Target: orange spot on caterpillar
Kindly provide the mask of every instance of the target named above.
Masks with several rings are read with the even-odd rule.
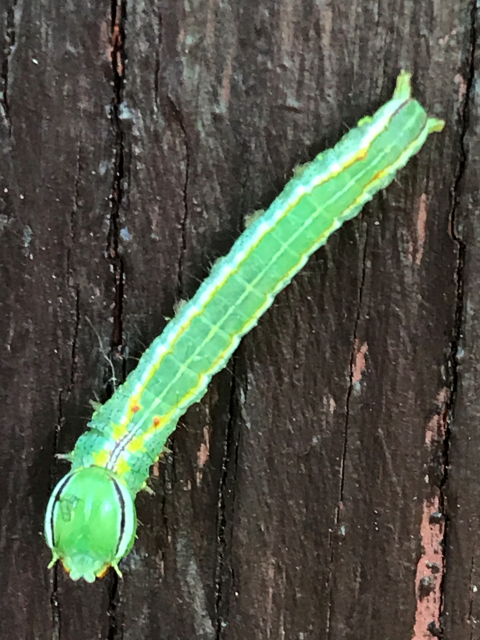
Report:
[[[141,408],[138,404],[134,404],[131,408],[131,411],[134,413],[136,413],[141,410],[139,409]]]
[[[151,424],[146,431],[133,439],[126,447],[129,452],[146,451],[145,444],[151,436],[168,424],[171,416],[175,413],[176,407],[169,412],[169,413],[163,416],[155,416],[153,419]]]
[[[107,565],[102,571],[101,573],[97,574],[96,575],[97,578],[103,578],[106,574],[108,570],[110,567],[110,565]]]
[[[375,182],[380,180],[384,177],[389,173],[389,168],[385,169],[383,169],[376,172],[369,184],[373,185]]]
[[[364,149],[361,149],[357,155],[357,160],[361,160],[362,161],[366,159],[368,155],[368,152],[370,147],[368,147]]]
[[[162,417],[158,416],[154,416],[151,426],[147,429],[143,435],[144,439],[156,432],[157,430],[162,428],[164,423],[168,423],[169,417],[175,410],[171,410],[168,415]]]

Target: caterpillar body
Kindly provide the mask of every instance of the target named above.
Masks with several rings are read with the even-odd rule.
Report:
[[[212,376],[224,366],[242,338],[258,321],[277,295],[304,265],[310,256],[342,224],[356,215],[375,193],[389,185],[395,175],[422,146],[430,133],[443,130],[444,121],[428,117],[424,109],[411,95],[410,74],[402,71],[398,77],[394,96],[371,117],[365,117],[332,148],[320,154],[300,170],[263,215],[251,223],[226,256],[217,262],[192,299],[184,305],[142,356],[137,367],[107,402],[93,413],[87,432],[80,437],[72,453],[68,455],[73,468],[56,486],[48,503],[45,520],[45,538],[54,555],[50,567],[59,559],[73,580],[82,578],[91,583],[111,566],[119,573],[118,564],[133,546],[136,529],[135,494],[145,486],[151,465],[159,458],[166,441],[189,406],[201,399]]]

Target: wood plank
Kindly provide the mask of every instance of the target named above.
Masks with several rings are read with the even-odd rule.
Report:
[[[0,377],[4,409],[0,415],[0,467],[6,482],[0,501],[1,636],[18,638],[233,639],[241,638],[423,640],[437,627],[456,640],[474,637],[477,520],[476,461],[476,322],[475,196],[479,182],[475,171],[475,104],[462,111],[474,88],[467,53],[473,44],[471,4],[360,2],[195,2],[140,1],[47,3],[12,1],[0,7],[2,122],[0,126]],[[243,228],[245,215],[272,202],[298,164],[308,160],[389,98],[401,67],[413,70],[415,95],[436,115],[447,118],[446,131],[433,138],[390,187],[318,252],[244,342],[225,371],[215,378],[205,399],[187,413],[171,440],[171,452],[154,468],[150,482],[156,496],[140,495],[137,501],[140,525],[134,550],[122,564],[123,582],[111,573],[93,586],[72,582],[60,568],[48,572],[49,553],[41,536],[44,511],[52,486],[67,468],[54,454],[70,450],[87,425],[90,399],[105,399],[111,391],[112,368],[121,379],[174,313],[175,303],[192,295],[215,259],[225,253]],[[457,239],[448,235],[453,193],[459,199]],[[425,564],[438,554],[438,574]],[[459,345],[466,352],[460,368],[457,361]],[[467,157],[461,155],[462,136],[466,135]],[[447,546],[445,579],[442,543]]]
[[[478,425],[479,407],[479,358],[479,297],[478,276],[480,268],[478,242],[479,233],[478,216],[479,196],[478,192],[479,170],[478,162],[479,126],[478,121],[479,107],[475,89],[478,52],[474,48],[476,15],[472,14],[471,46],[460,86],[463,101],[459,115],[460,147],[456,165],[456,177],[452,215],[452,233],[458,246],[457,279],[457,307],[452,356],[454,367],[452,373],[452,418],[449,428],[444,459],[447,466],[445,476],[445,505],[447,517],[444,627],[445,636],[465,640],[479,637],[479,570],[480,560],[477,542],[480,510],[480,494],[477,481],[479,465],[480,442]]]

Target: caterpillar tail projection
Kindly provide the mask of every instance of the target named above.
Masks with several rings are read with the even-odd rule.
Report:
[[[142,356],[137,367],[109,400],[95,411],[86,433],[81,436],[69,457],[73,468],[56,486],[48,503],[45,519],[45,538],[53,553],[52,565],[59,559],[73,580],[82,578],[91,583],[111,566],[119,573],[118,563],[132,548],[136,530],[135,494],[145,485],[151,465],[158,459],[167,439],[188,407],[201,399],[212,376],[224,366],[242,338],[258,321],[277,295],[304,265],[308,259],[344,221],[352,219],[379,190],[388,186],[396,174],[422,146],[431,132],[442,131],[443,120],[428,117],[424,109],[411,95],[410,74],[402,71],[398,77],[394,96],[371,117],[365,117],[332,148],[323,152],[299,171],[263,215],[253,220],[226,256],[217,262],[192,299],[182,307]]]

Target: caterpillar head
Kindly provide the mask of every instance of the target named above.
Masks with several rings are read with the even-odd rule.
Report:
[[[130,550],[134,542],[136,529],[136,512],[133,498],[127,487],[117,475],[102,467],[92,466],[73,470],[61,479],[54,489],[48,504],[45,519],[45,536],[48,546],[52,549],[53,555],[49,568],[59,559],[73,580],[83,578],[88,582],[93,583],[96,577],[102,577],[111,565],[121,575],[117,564]]]

